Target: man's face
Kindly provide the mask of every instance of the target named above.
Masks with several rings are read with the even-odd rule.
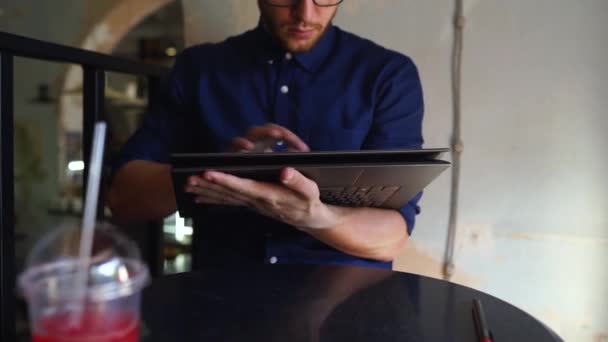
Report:
[[[258,0],[258,4],[261,14],[262,23],[269,32],[276,38],[285,50],[292,52],[306,52],[313,48],[327,29],[337,11],[337,6],[329,7],[324,7],[316,6],[312,0],[302,0],[296,5],[289,7],[282,7],[270,6],[263,0]]]

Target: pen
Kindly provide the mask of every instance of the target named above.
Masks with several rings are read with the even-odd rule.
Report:
[[[492,342],[492,335],[490,330],[487,324],[486,318],[482,306],[481,301],[477,299],[473,299],[473,314],[475,322],[477,334],[478,338],[480,342]]]

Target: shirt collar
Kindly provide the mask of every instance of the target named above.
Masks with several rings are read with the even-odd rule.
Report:
[[[329,55],[334,43],[336,32],[336,27],[332,23],[311,51],[303,53],[297,53],[293,54],[293,59],[305,69],[310,72],[315,72],[321,65]],[[275,60],[284,58],[286,53],[269,33],[263,27],[261,23],[253,31],[253,36],[257,49],[256,60],[263,63],[274,63]]]

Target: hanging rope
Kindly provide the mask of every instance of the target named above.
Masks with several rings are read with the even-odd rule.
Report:
[[[454,251],[458,217],[458,205],[459,193],[461,156],[464,150],[464,145],[461,136],[461,76],[462,62],[463,40],[465,21],[463,5],[463,0],[456,0],[454,20],[454,38],[452,54],[452,63],[451,67],[452,75],[453,119],[452,146],[452,172],[448,231],[444,259],[444,278],[448,280],[452,277],[454,270]]]

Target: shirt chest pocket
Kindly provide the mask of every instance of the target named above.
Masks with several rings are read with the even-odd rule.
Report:
[[[339,94],[328,89],[316,89],[302,93],[301,101],[298,101],[296,111],[299,130],[300,135],[310,147],[314,151],[360,150],[370,129],[372,121],[372,113],[371,106],[367,106],[351,92]]]
[[[330,151],[353,150],[360,150],[366,137],[367,130],[359,128],[349,128],[334,126],[321,126],[314,129],[311,133],[308,143],[312,151]]]

